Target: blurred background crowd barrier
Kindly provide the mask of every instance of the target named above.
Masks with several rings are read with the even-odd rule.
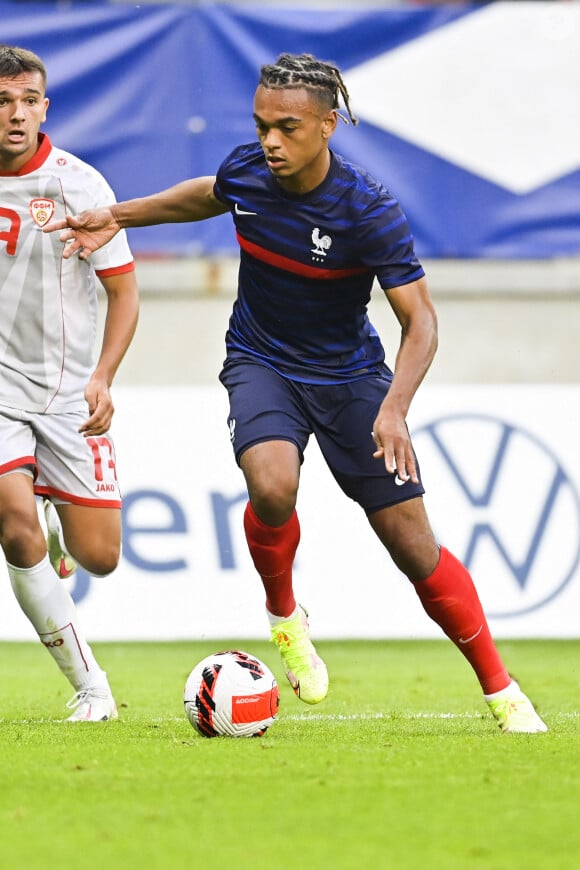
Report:
[[[380,5],[247,3],[243,4],[150,4],[79,2],[60,3],[0,2],[0,40],[34,49],[47,63],[51,104],[47,128],[56,143],[93,163],[108,177],[120,200],[147,194],[191,176],[211,174],[235,145],[255,138],[251,108],[259,67],[283,52],[309,52],[339,64],[361,124],[355,129],[340,124],[333,146],[349,159],[366,167],[401,200],[414,232],[419,255],[424,258],[560,258],[580,255],[580,114],[577,109],[580,86],[580,3],[520,2]],[[235,239],[227,216],[204,224],[142,229],[130,233],[136,254],[213,255],[235,251]]]

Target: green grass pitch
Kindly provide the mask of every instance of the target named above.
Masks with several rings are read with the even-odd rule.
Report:
[[[57,722],[72,692],[39,644],[0,643],[0,769],[3,775],[0,808],[0,865],[7,870],[27,870],[45,866],[76,870],[176,870],[211,867],[215,870],[266,870],[291,867],[300,870],[391,870],[576,870],[580,865],[580,641],[503,641],[498,644],[512,673],[536,704],[551,730],[545,735],[502,735],[485,707],[472,671],[447,641],[319,642],[317,647],[328,663],[331,681],[329,698],[315,708],[300,704],[282,676],[275,648],[263,641],[214,642],[94,644],[97,655],[108,672],[119,706],[120,721],[100,724]],[[201,738],[190,726],[182,710],[182,687],[191,668],[209,652],[238,647],[262,658],[277,675],[282,693],[279,720],[261,739]]]

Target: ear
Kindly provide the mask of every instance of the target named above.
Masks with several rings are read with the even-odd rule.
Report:
[[[336,128],[337,124],[337,113],[334,109],[329,111],[322,121],[322,135],[323,139],[329,139],[333,134]]]

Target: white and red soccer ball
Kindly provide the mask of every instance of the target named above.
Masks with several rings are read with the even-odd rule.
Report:
[[[225,736],[236,737],[262,736],[275,721],[279,705],[279,688],[273,674],[263,662],[245,652],[237,650],[228,650],[208,656],[196,665],[187,679],[184,692],[184,705],[186,714],[190,722],[199,733],[207,737]]]

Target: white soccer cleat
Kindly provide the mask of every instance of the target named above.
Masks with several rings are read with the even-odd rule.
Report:
[[[549,729],[536,712],[530,700],[521,690],[516,682],[512,681],[508,688],[495,696],[485,698],[492,714],[498,723],[500,730],[504,733],[545,733]]]
[[[65,706],[75,711],[65,720],[69,722],[103,722],[119,718],[117,708],[113,697],[109,690],[92,688],[83,690],[76,693]]]
[[[49,499],[43,499],[43,507],[47,529],[47,547],[50,562],[60,579],[65,579],[73,575],[77,568],[77,563],[66,551],[62,539],[62,529],[57,511],[52,503]]]

